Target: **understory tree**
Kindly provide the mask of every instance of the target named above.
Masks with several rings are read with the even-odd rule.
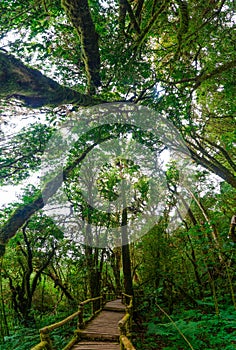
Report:
[[[3,271],[2,272],[4,278],[8,280],[13,307],[16,315],[22,323],[26,326],[33,322],[34,318],[31,311],[34,294],[36,290],[39,281],[42,277],[42,275],[54,258],[57,247],[57,241],[62,238],[62,232],[56,228],[51,220],[39,215],[34,217],[24,225],[12,242],[8,249],[4,263],[2,267]],[[9,256],[13,256],[10,262]]]

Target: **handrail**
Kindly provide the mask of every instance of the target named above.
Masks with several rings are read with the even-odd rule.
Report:
[[[61,321],[58,322],[45,327],[41,329],[40,328],[40,333],[46,333],[54,330],[55,329],[60,327],[64,325],[68,322],[72,320],[76,317],[81,313],[81,310],[79,310]]]
[[[122,349],[129,350],[136,350],[132,343],[130,341],[125,335],[121,335],[120,337],[120,341],[121,349],[124,350]]]
[[[83,329],[86,323],[90,321],[95,315],[101,311],[106,300],[106,298],[104,295],[93,298],[88,299],[84,301],[79,303],[79,310],[61,321],[42,328],[40,330],[40,337],[41,341],[30,350],[53,350],[53,346],[50,337],[49,333],[54,330],[64,325],[70,321],[78,317],[78,329]],[[118,326],[120,331],[120,342],[121,350],[135,350],[135,349],[131,342],[131,341],[127,338],[131,336],[131,332],[133,312],[133,297],[122,292],[122,301],[126,307],[125,310],[126,312],[123,318],[118,322]],[[75,331],[74,336],[70,342],[65,346],[63,350],[69,350],[77,342],[78,338],[78,331]],[[84,320],[84,306],[89,304],[91,302],[91,318]],[[99,301],[99,308],[95,303]],[[126,301],[129,299],[129,302]]]
[[[122,328],[126,325],[130,318],[130,314],[128,313],[125,314],[125,315],[118,323],[119,328]]]
[[[33,348],[31,349],[34,350],[44,350],[45,348],[48,349],[48,343],[46,341],[42,341]]]
[[[126,306],[125,310],[126,312],[123,318],[118,322],[118,326],[120,333],[120,342],[121,350],[135,350],[134,346],[128,338],[129,337],[131,336],[132,323],[133,313],[133,296],[123,293],[122,294],[122,303]]]
[[[99,296],[97,297],[91,298],[84,301],[80,303],[80,305],[84,305],[83,306],[90,303],[91,302],[96,301],[104,298],[102,297],[104,296]]]
[[[104,296],[98,296],[100,297],[91,298],[84,301],[79,304],[79,310],[61,321],[42,328],[40,330],[40,336],[41,342],[35,346],[30,350],[40,350],[44,349],[49,350],[53,350],[52,342],[50,338],[49,332],[50,332],[64,325],[70,321],[78,317],[78,328],[83,329],[86,323],[90,321],[94,316],[102,310],[104,301]],[[85,320],[84,317],[84,306],[88,304],[91,303],[91,316],[90,318]],[[75,331],[75,335],[71,341],[63,350],[69,349],[77,340],[77,335]],[[96,302],[99,301],[99,307],[95,306],[95,302]]]
[[[131,302],[133,302],[133,296],[131,295],[125,294],[127,293],[122,293],[121,295],[122,303],[127,306],[130,305]]]

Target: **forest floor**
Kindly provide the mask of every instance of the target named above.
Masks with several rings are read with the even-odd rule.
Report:
[[[135,328],[134,343],[137,350],[208,350],[213,349],[236,350],[236,311],[234,307],[223,305],[218,315],[211,310],[195,309],[179,310],[174,312],[168,317],[153,309],[152,313],[143,313],[143,319],[140,324],[140,317],[138,323]]]
[[[135,316],[133,343],[137,350],[217,350],[221,349],[228,350],[236,350],[236,311],[232,303],[229,299],[224,298],[219,305],[219,313],[217,314],[212,301],[208,300],[201,301],[199,307],[194,308],[178,305],[175,306],[173,312],[167,316],[161,312],[155,304],[151,305],[147,305],[143,302],[142,307]],[[30,328],[26,328],[18,324],[12,325],[9,330],[10,334],[0,341],[0,350],[28,350],[39,341],[38,329],[61,320],[68,315],[68,310],[66,314],[59,313],[56,315],[49,314],[36,316],[36,323]],[[73,335],[73,330],[76,324],[70,324],[69,328],[52,332],[53,343],[56,349],[60,349],[67,344]],[[163,302],[162,307],[166,311],[166,306]]]

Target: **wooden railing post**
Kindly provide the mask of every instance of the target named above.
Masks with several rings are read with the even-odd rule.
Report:
[[[94,316],[96,309],[96,301],[92,300],[91,303],[91,312],[92,318]]]
[[[126,308],[126,311],[129,315],[129,319],[127,323],[127,335],[128,337],[131,336],[132,325],[133,315],[133,298],[131,295],[129,304]]]
[[[119,321],[118,325],[120,332],[120,349],[123,350],[135,350],[135,349],[131,342],[131,341],[127,338],[132,336],[131,332],[132,330],[133,309],[133,296],[128,295],[124,293],[121,294],[122,302],[125,306],[125,316]]]
[[[48,350],[53,350],[52,343],[49,335],[49,331],[44,329],[44,331],[40,331],[40,337],[42,342],[46,342],[47,343],[46,348]]]
[[[84,327],[84,321],[83,316],[84,312],[84,308],[82,304],[79,305],[79,310],[80,312],[78,316],[78,328],[83,329]]]
[[[121,337],[123,336],[120,336],[120,350],[125,350],[124,343],[123,345],[122,338]]]

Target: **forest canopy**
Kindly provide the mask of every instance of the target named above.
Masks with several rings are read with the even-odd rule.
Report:
[[[28,326],[30,319],[33,299],[43,275],[53,281],[72,304],[78,295],[96,296],[107,286],[119,291],[122,287],[119,269],[123,258],[124,291],[134,295],[133,284],[135,279],[152,290],[159,290],[171,309],[175,294],[191,303],[209,294],[213,296],[216,314],[220,303],[216,294],[224,295],[227,288],[223,286],[224,277],[229,282],[228,293],[234,306],[235,272],[232,267],[235,260],[236,227],[230,223],[235,211],[236,175],[235,70],[236,64],[234,26],[235,18],[234,3],[229,0],[107,0],[0,0],[0,187],[2,196],[8,187],[26,186],[18,199],[1,207],[0,222],[0,255],[5,262],[2,266],[4,286],[10,285],[15,313]],[[137,217],[143,225],[145,215],[155,218],[155,223],[147,229],[148,234],[130,246],[127,236],[127,223]],[[102,226],[107,230],[116,227],[120,233],[115,250],[91,243],[102,231]],[[69,204],[65,217],[75,211],[83,223],[76,228],[85,239],[81,245],[76,237],[74,224],[70,226],[59,210],[62,202],[61,187]],[[61,171],[45,176],[43,186],[30,180],[43,164],[53,139],[54,144],[49,155],[48,169],[59,166]],[[88,291],[79,291],[65,279],[65,255],[71,265],[71,280],[77,275],[86,286],[80,271],[86,271]],[[132,150],[132,159],[126,157],[105,158],[114,151],[101,148],[104,144],[115,145],[118,150],[124,144]],[[158,155],[164,165],[161,180],[152,187],[152,178],[156,164],[149,154]],[[186,156],[191,167],[189,178],[192,187],[182,186],[180,170],[186,167]],[[95,182],[102,201],[107,202],[106,213],[96,209],[99,201],[91,189]],[[49,201],[58,220],[53,220],[41,210]],[[19,274],[14,274],[9,257],[15,251]],[[70,124],[70,137],[60,139],[58,132]],[[89,164],[89,155],[100,150],[102,167],[97,159]],[[180,152],[180,147],[184,158],[169,159],[169,151]],[[139,164],[140,159],[143,164],[154,164],[144,175]],[[161,215],[157,217],[158,204],[164,198]],[[178,270],[187,272],[183,280],[175,274]],[[114,215],[111,211],[116,200],[120,208]],[[138,122],[142,110],[151,111]],[[133,187],[132,196],[126,186],[129,181]],[[69,149],[69,156],[63,164],[64,152]],[[175,219],[174,210],[179,225],[170,226]],[[106,262],[111,263],[103,277]],[[96,231],[92,232],[91,223],[96,223]],[[56,226],[55,221],[63,224],[64,229]],[[157,205],[148,207],[149,200]],[[177,205],[185,209],[184,215]],[[147,256],[141,256],[144,248]],[[124,114],[129,122],[125,123]]]
[[[105,102],[123,101],[147,106],[162,114],[178,129],[184,140],[194,162],[217,175],[232,186],[236,187],[235,172],[235,122],[234,115],[235,59],[233,33],[233,5],[231,1],[214,1],[207,3],[200,1],[160,1],[114,1],[108,2],[67,0],[69,1],[1,1],[1,42],[0,65],[2,109],[2,120],[4,124],[4,111],[15,110],[10,101],[18,100],[28,108],[45,108],[56,114],[55,107],[72,105],[73,109]],[[1,177],[6,184],[20,177],[16,174],[22,171],[18,161],[15,165],[8,152],[8,148],[4,147],[2,153]],[[0,233],[3,245],[12,234],[5,225]],[[24,166],[33,170],[32,156],[26,152]],[[34,151],[33,157],[39,157],[43,150],[39,149]],[[22,225],[21,219],[14,231]]]

